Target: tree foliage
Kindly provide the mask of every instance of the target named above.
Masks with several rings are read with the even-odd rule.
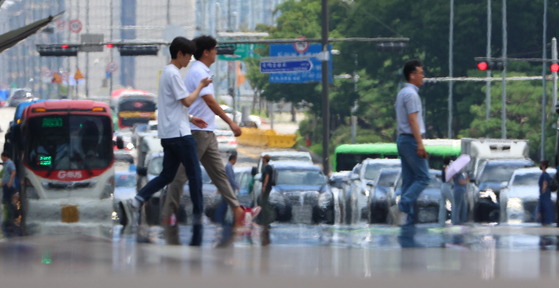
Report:
[[[340,55],[334,56],[333,75],[352,74],[355,70],[359,73],[358,92],[354,92],[352,80],[336,79],[330,89],[333,142],[350,142],[348,117],[354,100],[358,100],[359,131],[361,135],[376,135],[365,138],[383,141],[394,141],[395,122],[394,101],[403,78],[398,70],[410,59],[421,59],[427,77],[444,77],[449,75],[449,1],[427,0],[416,1],[396,0],[330,0],[330,37],[410,37],[408,49],[401,53],[378,52],[375,43],[357,42],[334,43],[334,49],[340,50]],[[486,72],[477,71],[474,57],[486,56],[487,0],[471,0],[455,2],[453,73],[455,77],[467,76],[484,77]],[[492,83],[491,121],[485,122],[485,82],[454,82],[452,138],[464,136],[481,137],[487,135],[500,138],[500,84]],[[538,160],[541,131],[541,103],[542,81],[509,82],[507,92],[507,120],[508,138],[530,138],[531,155]],[[508,57],[540,57],[542,50],[542,29],[543,1],[508,0]],[[319,38],[321,31],[321,0],[288,0],[277,7],[278,18],[276,26],[258,28],[270,32],[270,38],[294,38],[301,35],[311,38]],[[448,101],[449,89],[446,82],[432,87],[420,89],[420,95],[425,101],[427,138],[448,138]],[[320,84],[316,83],[296,85],[274,84],[267,83],[267,74],[258,83],[264,92],[262,96],[275,102],[281,99],[296,102],[305,101],[312,104],[311,112],[321,116]],[[501,25],[502,1],[492,1],[492,56],[500,57],[502,44]],[[541,63],[509,62],[509,75],[541,75],[542,68]],[[559,34],[559,0],[550,0],[548,7],[548,39]],[[555,146],[555,114],[548,110],[546,115],[547,125],[546,154],[550,156]],[[357,66],[354,60],[357,53]]]

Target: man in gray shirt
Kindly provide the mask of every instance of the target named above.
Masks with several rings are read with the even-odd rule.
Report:
[[[407,82],[402,90],[398,94],[395,106],[398,125],[398,130],[397,147],[401,159],[402,173],[402,178],[401,197],[397,207],[401,213],[398,220],[400,225],[414,225],[415,214],[414,207],[419,196],[429,183],[429,170],[426,152],[422,142],[422,138],[425,133],[425,126],[423,121],[421,100],[418,94],[419,88],[423,83],[424,74],[421,62],[418,60],[413,60],[406,63],[404,67],[403,72]]]

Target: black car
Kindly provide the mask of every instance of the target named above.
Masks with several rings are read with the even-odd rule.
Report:
[[[279,161],[271,164],[274,169],[274,175],[272,178],[272,189],[268,201],[274,212],[276,221],[309,224],[316,224],[321,223],[330,224],[334,224],[335,220],[335,202],[334,195],[330,189],[327,179],[323,174],[319,166],[293,161]],[[258,197],[258,202],[261,202],[261,197]]]

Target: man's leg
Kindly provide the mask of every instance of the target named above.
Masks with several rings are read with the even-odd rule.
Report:
[[[175,177],[173,181],[168,185],[164,203],[162,211],[162,219],[167,220],[173,214],[177,215],[178,209],[180,205],[180,200],[183,193],[183,188],[187,180],[185,168],[181,162],[178,169]]]
[[[414,207],[417,199],[423,190],[426,188],[430,181],[428,163],[427,159],[419,157],[416,152],[417,150],[417,144],[414,138],[406,137],[405,141],[398,142],[398,150],[404,152],[400,154],[402,162],[407,164],[413,175],[413,182],[407,190],[402,192],[402,194],[399,205],[400,209],[405,212],[409,211],[408,218],[409,220],[413,221],[415,214]]]
[[[162,139],[161,142],[164,150],[163,165],[163,169],[159,176],[156,177],[146,184],[139,192],[135,197],[138,200],[142,203],[150,199],[156,192],[160,190],[166,185],[170,183],[174,178],[178,169],[180,162],[180,157],[179,157],[182,147],[179,146],[180,138],[174,138],[170,139]]]
[[[163,221],[162,225],[164,230],[163,232],[165,241],[169,245],[178,245],[180,244],[178,223],[171,223],[171,217],[174,213],[175,217],[178,215],[178,210],[180,206],[180,200],[183,193],[183,189],[184,185],[187,180],[185,169],[183,163],[180,164],[173,182],[167,186],[166,194],[161,213]]]
[[[402,212],[407,213],[412,213],[408,209],[400,204],[403,196],[411,186],[413,184],[414,180],[413,181],[414,176],[412,170],[409,163],[407,162],[407,158],[401,156],[410,152],[405,149],[411,149],[404,144],[405,141],[404,136],[400,136],[397,141],[398,152],[401,157],[401,172],[402,184],[401,189],[400,202],[398,203],[398,207]]]

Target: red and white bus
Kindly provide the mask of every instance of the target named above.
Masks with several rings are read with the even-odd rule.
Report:
[[[109,236],[112,228],[114,177],[113,131],[111,110],[108,105],[103,103],[83,100],[51,100],[33,104],[26,108],[21,119],[21,146],[13,152],[21,154],[17,163],[19,177],[22,183],[20,194],[22,217],[21,227],[23,235],[38,234],[93,233]]]
[[[156,97],[155,95],[145,91],[134,89],[120,89],[113,92],[111,96],[111,106],[115,111],[118,118],[118,125],[120,129],[124,128],[131,127],[138,123],[147,125],[148,121],[156,119]]]

